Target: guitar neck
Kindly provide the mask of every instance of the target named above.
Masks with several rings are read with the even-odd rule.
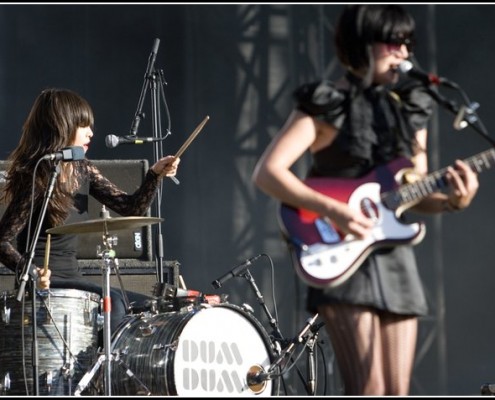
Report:
[[[443,168],[426,176],[426,177],[418,181],[402,185],[396,189],[382,195],[383,202],[391,209],[397,209],[401,206],[409,204],[414,204],[431,194],[447,187],[448,183],[446,179],[447,168]],[[488,149],[478,154],[463,160],[472,170],[478,173],[490,169],[495,162],[495,149]]]

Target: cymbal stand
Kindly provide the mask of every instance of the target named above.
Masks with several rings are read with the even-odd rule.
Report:
[[[102,252],[99,245],[97,255],[102,258],[103,262],[102,285],[103,293],[104,339],[104,353],[98,357],[97,361],[91,370],[86,373],[76,387],[75,395],[79,396],[89,383],[102,364],[104,365],[104,372],[103,376],[104,384],[104,394],[111,397],[111,380],[112,366],[111,362],[115,360],[126,369],[126,374],[136,380],[149,393],[149,389],[124,365],[119,356],[114,357],[111,351],[111,310],[110,277],[112,265],[118,277],[127,311],[131,309],[130,303],[126,294],[124,288],[118,269],[118,260],[116,257],[116,253],[113,247],[117,242],[117,236],[108,236],[108,229],[105,223],[103,238],[105,248]],[[101,215],[105,215],[105,210],[103,207]]]
[[[111,247],[111,243],[107,240],[109,236],[105,232],[104,239],[104,243],[106,247],[99,256],[101,256],[103,260],[102,286],[103,290],[103,308],[102,310],[104,318],[104,344],[103,342],[104,350],[104,394],[111,397],[111,355],[110,351],[111,345],[111,307],[110,284],[110,280],[111,266],[115,257],[115,252]]]

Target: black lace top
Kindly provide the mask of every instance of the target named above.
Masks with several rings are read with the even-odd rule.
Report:
[[[65,224],[80,222],[88,219],[88,196],[92,196],[109,209],[123,216],[140,216],[144,215],[154,199],[159,183],[159,176],[149,169],[141,186],[132,195],[124,192],[102,175],[98,168],[90,161],[86,159],[71,163],[74,169],[74,176],[78,179],[80,184],[79,189],[74,198],[75,207],[66,219]],[[15,272],[23,267],[22,260],[29,255],[26,246],[28,222],[31,210],[30,188],[26,188],[22,197],[13,199],[6,209],[0,223],[0,262],[10,269]],[[53,277],[67,278],[80,277],[76,256],[78,235],[74,234],[66,234],[62,235],[52,234],[50,244],[50,267]],[[34,265],[39,266],[43,265],[45,248],[47,239],[46,230],[53,227],[45,216],[43,225],[41,229],[33,260]],[[41,204],[35,204],[31,225],[30,239],[32,240],[39,214],[41,210]]]
[[[418,130],[426,127],[433,110],[433,102],[422,86],[410,81],[403,82],[392,91],[382,86],[362,87],[359,80],[349,75],[350,90],[344,91],[338,90],[331,81],[321,81],[303,85],[294,92],[297,109],[336,127],[338,131],[337,137],[331,144],[312,155],[312,164],[307,176],[356,178],[361,177],[378,165],[388,162],[400,156],[411,156],[415,151],[414,133]],[[364,305],[401,314],[424,315],[428,310],[412,247],[408,245],[402,245],[389,249],[375,250],[349,279],[337,287],[330,289],[321,289],[309,288],[308,297],[308,310],[315,313],[317,304],[328,303],[343,303]]]

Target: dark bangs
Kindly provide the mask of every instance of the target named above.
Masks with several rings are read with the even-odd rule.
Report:
[[[91,107],[87,101],[81,97],[71,92],[68,98],[68,103],[70,111],[71,120],[76,127],[86,127],[88,126],[92,128],[94,127],[94,115]]]
[[[401,40],[406,39],[414,40],[415,22],[411,15],[405,12],[403,8],[393,5],[381,7],[381,13],[370,13],[370,17],[368,21],[370,25],[369,30],[373,42],[394,43],[400,43]]]
[[[345,7],[337,23],[335,33],[335,43],[337,56],[343,65],[357,70],[370,67],[370,46],[377,42],[400,44],[406,44],[410,50],[414,41],[413,35],[415,27],[415,23],[411,15],[399,5],[372,5],[361,4],[357,5],[349,5]]]

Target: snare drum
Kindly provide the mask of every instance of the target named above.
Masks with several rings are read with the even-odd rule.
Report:
[[[38,383],[39,395],[62,396],[73,394],[77,384],[96,359],[98,347],[99,314],[100,296],[94,293],[73,289],[54,289],[37,291],[36,308],[36,316],[38,352]],[[15,293],[3,292],[0,299],[2,318],[0,324],[0,380],[1,393],[7,395],[34,395],[32,351],[33,344],[32,301],[30,294],[26,293],[24,304],[24,315],[22,311],[22,302],[17,301]],[[24,333],[24,341],[22,341],[22,329]]]
[[[278,385],[278,380],[267,380],[261,385],[249,386],[247,382],[247,374],[253,370],[268,369],[274,357],[271,341],[260,323],[250,314],[239,307],[229,304],[205,305],[188,310],[157,314],[144,313],[140,315],[128,316],[112,338],[112,353],[114,357],[111,370],[111,381],[112,395],[168,395],[191,396],[271,396]]]

